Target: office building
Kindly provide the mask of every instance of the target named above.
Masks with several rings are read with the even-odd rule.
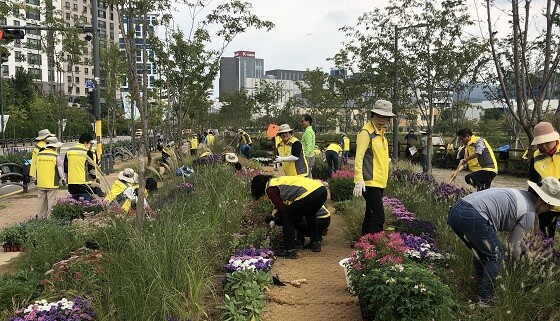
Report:
[[[220,96],[223,92],[236,91],[246,87],[246,79],[251,78],[263,78],[264,74],[264,59],[255,58],[255,52],[249,51],[234,51],[234,57],[221,57],[220,62],[219,91]]]

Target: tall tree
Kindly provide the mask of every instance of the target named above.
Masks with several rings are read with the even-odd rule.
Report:
[[[558,68],[560,60],[560,15],[558,8],[560,4],[559,0],[544,0],[545,6],[535,6],[531,0],[517,1],[511,1],[511,8],[504,17],[503,8],[496,8],[494,1],[486,0],[486,6],[487,26],[492,57],[495,67],[495,78],[500,86],[497,100],[508,108],[513,118],[523,129],[531,142],[533,138],[532,127],[538,122],[544,119],[549,107],[542,108],[544,101],[554,96],[551,80],[558,76]],[[509,33],[501,35],[496,26],[507,24]],[[556,119],[560,118],[560,105],[553,112]]]
[[[242,89],[237,91],[232,91],[223,93],[220,98],[223,105],[219,112],[221,122],[224,126],[231,127],[236,129],[244,127],[250,123],[252,115],[254,114],[256,102],[254,98],[248,95],[246,89]]]
[[[276,117],[281,107],[279,102],[282,94],[284,93],[282,84],[277,82],[271,81],[264,79],[265,80],[260,80],[256,83],[256,87],[253,96],[255,100],[257,109],[258,112],[264,114],[269,124],[272,120],[272,118]]]

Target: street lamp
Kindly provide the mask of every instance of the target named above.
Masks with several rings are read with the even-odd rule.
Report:
[[[430,25],[426,23],[421,23],[419,24],[411,25],[409,26],[399,27],[395,25],[394,48],[394,54],[393,93],[393,105],[397,111],[399,106],[398,101],[398,76],[399,78],[398,69],[398,47],[399,31],[414,28],[426,27]],[[397,112],[394,118],[393,116],[393,136],[392,134],[393,145],[392,160],[396,163],[398,159],[399,146],[398,145],[398,131],[399,117]]]

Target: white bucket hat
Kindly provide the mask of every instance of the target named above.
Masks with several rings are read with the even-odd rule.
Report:
[[[35,141],[41,141],[47,138],[48,137],[55,137],[55,135],[50,132],[49,129],[43,129],[38,132],[38,136],[35,139]]]
[[[534,138],[531,145],[537,145],[558,140],[560,137],[559,133],[555,130],[552,124],[548,122],[540,122],[533,128]]]
[[[279,126],[278,134],[289,132],[292,132],[293,131],[289,125],[287,124],[283,124]]]
[[[119,172],[118,177],[118,179],[129,183],[137,183],[138,181],[138,174],[131,168],[125,168],[124,170]]]
[[[52,137],[47,137],[46,140],[47,145],[44,147],[51,147],[58,148],[63,145],[63,143],[58,141],[59,140],[55,137],[50,136]]]
[[[384,100],[377,100],[371,110],[374,113],[383,116],[394,117],[395,115],[392,111],[392,103],[388,101]]]
[[[239,159],[235,153],[225,153],[224,156],[226,161],[232,163],[237,163]]]
[[[529,185],[539,196],[543,201],[550,205],[556,206],[560,206],[560,181],[553,177],[545,177],[539,184],[530,181],[526,181]]]

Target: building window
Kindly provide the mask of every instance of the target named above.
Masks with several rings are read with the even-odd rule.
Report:
[[[55,79],[54,75],[55,76],[54,70],[49,70],[48,73],[48,80],[49,82],[53,82],[55,81],[54,77]]]
[[[109,35],[109,37],[110,39],[112,43],[115,39],[114,33],[111,32]]]
[[[67,76],[67,82],[71,84],[72,82],[72,76]]]
[[[39,68],[28,68],[28,73],[35,79],[41,79],[42,77],[42,70]]]
[[[25,69],[21,66],[16,66],[16,73],[21,72],[25,71],[23,70]]]
[[[80,95],[80,87],[78,86],[76,87],[75,88],[75,93],[78,95]]]
[[[1,18],[0,21],[0,25],[7,25],[7,19],[5,18]]]
[[[89,75],[89,68],[85,68],[84,73],[85,71],[85,75]]]
[[[14,20],[13,22],[14,26],[20,26],[20,21],[18,20]]]
[[[85,6],[84,6],[82,11],[83,13],[87,13],[88,12],[88,8]]]
[[[77,4],[73,4],[73,9],[74,11],[78,11],[78,5]]]
[[[9,77],[9,67],[6,65],[2,65],[2,77]]]
[[[106,18],[106,12],[103,10],[98,10],[98,17],[104,19]]]
[[[142,61],[142,52],[139,50],[137,50],[136,53],[136,61],[138,62]]]
[[[106,29],[106,22],[101,20],[99,21],[98,22],[98,27],[102,29]]]
[[[40,5],[40,1],[38,0],[26,0],[26,3],[38,6]]]
[[[80,78],[79,77],[75,77],[75,84],[79,85],[80,83]]]
[[[40,11],[37,9],[27,9],[26,12],[26,17],[27,19],[40,20]]]
[[[80,67],[79,66],[75,66],[74,70],[75,72],[79,72],[80,71]]]
[[[110,20],[114,20],[114,17],[112,12],[111,14],[110,12],[109,17]]]
[[[70,9],[70,3],[69,2],[65,2],[65,8]]]
[[[23,58],[22,57],[22,53],[19,51],[14,51],[15,61],[16,62],[22,62]]]
[[[28,53],[27,56],[27,60],[28,64],[33,65],[41,65],[42,63],[41,55],[39,54]]]
[[[28,38],[26,43],[27,48],[34,49],[40,49],[41,47],[40,41],[38,39]]]
[[[68,86],[67,91],[67,92],[69,95],[72,94],[72,86]]]
[[[112,31],[114,30],[114,23],[110,23],[109,26],[109,30]]]

